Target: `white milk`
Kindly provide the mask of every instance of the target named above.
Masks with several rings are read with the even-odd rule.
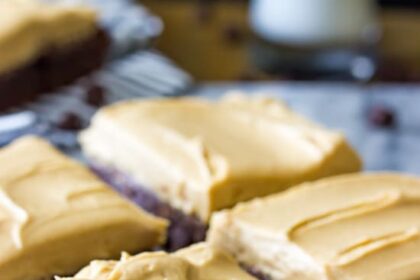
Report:
[[[349,44],[357,44],[366,40],[366,37],[372,36],[372,30],[375,30],[376,24],[376,13],[374,1],[370,0],[253,0],[250,15],[251,23],[255,31],[262,37],[272,42],[276,43],[300,45],[320,45],[340,43]]]

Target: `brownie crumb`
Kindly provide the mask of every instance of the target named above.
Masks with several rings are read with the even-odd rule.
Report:
[[[94,84],[96,85],[91,85],[87,90],[85,94],[85,102],[90,105],[95,107],[99,107],[105,104],[105,92],[103,88],[99,85]]]
[[[376,106],[372,108],[371,109],[369,113],[369,120],[372,125],[383,128],[390,128],[394,127],[396,123],[395,114],[392,110],[386,107],[382,106]]]
[[[82,121],[80,117],[76,114],[72,112],[67,112],[62,115],[61,116],[56,124],[57,127],[66,130],[78,130],[82,128],[83,128]]]

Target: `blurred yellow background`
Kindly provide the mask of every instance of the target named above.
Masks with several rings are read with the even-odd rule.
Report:
[[[164,20],[165,30],[163,34],[157,41],[157,47],[181,66],[200,80],[277,79],[279,76],[274,77],[260,72],[252,66],[247,57],[247,40],[251,35],[248,23],[248,3],[241,1],[214,1],[209,4],[205,4],[192,1],[154,0],[144,0],[143,3]],[[378,53],[380,60],[378,80],[420,80],[420,14],[418,10],[401,9],[380,11],[380,19],[383,29],[383,36],[379,44]]]

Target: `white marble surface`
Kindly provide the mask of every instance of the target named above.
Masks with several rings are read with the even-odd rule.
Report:
[[[250,93],[263,92],[283,99],[295,110],[331,128],[344,132],[350,141],[363,157],[366,170],[396,170],[412,174],[420,175],[420,85],[389,85],[385,84],[369,85],[359,85],[340,83],[327,84],[317,83],[244,83],[240,84],[206,84],[195,89],[193,93],[210,98],[216,98],[228,90],[243,90]],[[377,105],[386,106],[394,110],[397,121],[395,128],[384,129],[375,127],[370,124],[367,116],[370,108]]]

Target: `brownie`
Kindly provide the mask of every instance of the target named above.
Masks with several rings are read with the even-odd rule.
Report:
[[[4,110],[11,107],[33,100],[39,95],[54,90],[59,87],[68,84],[100,67],[105,58],[109,43],[106,33],[102,30],[98,29],[96,33],[83,41],[70,45],[64,49],[62,48],[57,49],[51,48],[43,54],[31,62],[13,71],[0,75],[0,110]]]
[[[96,163],[91,164],[91,169],[102,179],[112,186],[117,191],[145,210],[155,215],[170,220],[167,243],[159,249],[163,249],[167,251],[173,252],[179,249],[187,247],[192,244],[204,241],[206,236],[207,226],[196,217],[187,215],[180,211],[170,206],[169,204],[162,201],[144,187],[137,184],[128,176],[119,171],[114,168],[101,166]],[[243,269],[253,276],[261,280],[271,280],[271,278],[252,267],[242,265]]]
[[[172,207],[167,203],[162,201],[144,187],[137,184],[128,176],[119,171],[114,168],[101,166],[95,163],[96,164],[91,164],[91,169],[102,179],[115,188],[115,190],[132,201],[145,210],[155,215],[166,219],[170,221],[167,243],[160,249],[163,249],[171,252],[205,240],[207,226],[196,217],[187,215],[184,213]]]
[[[37,60],[26,65],[17,70],[16,70],[0,75],[0,110],[2,110],[14,105],[15,105],[31,100],[36,96],[40,89],[41,85],[41,74],[39,70],[40,66],[40,60]]]
[[[83,165],[60,152],[47,141],[36,136],[25,136],[0,149],[0,164],[2,168],[0,175],[0,188],[1,194],[0,207],[1,211],[0,242],[1,249],[0,260],[0,280],[34,280],[58,274],[71,274],[95,259],[116,259],[123,252],[134,254],[159,246],[165,242],[168,223],[166,220],[152,216],[109,189],[107,185]],[[17,227],[20,231],[15,235]]]
[[[49,91],[66,84],[70,83],[78,78],[87,74],[100,67],[106,55],[106,53],[109,43],[106,33],[102,30],[98,29],[95,35],[89,39],[72,46],[66,49],[51,49],[44,59],[43,69],[41,70],[43,79],[42,84],[42,91]]]

